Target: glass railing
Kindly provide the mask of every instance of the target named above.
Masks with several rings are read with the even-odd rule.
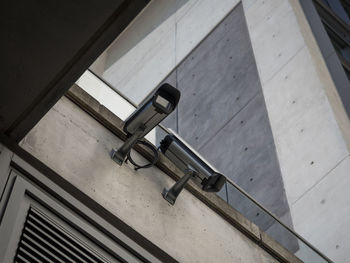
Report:
[[[284,218],[284,222],[268,210],[227,176],[227,181],[223,191],[217,194],[229,203],[232,207],[254,223],[262,230],[266,232],[270,237],[278,242],[282,246],[300,259],[305,262],[333,262],[325,256],[302,237],[296,233],[288,223],[291,222],[291,218]],[[100,103],[108,108],[112,112],[121,119],[124,120],[137,108],[137,105],[131,101],[120,92],[111,88],[108,84],[90,70],[87,70],[77,82],[77,85],[86,91]],[[161,139],[171,132],[165,125],[161,124],[149,133],[146,137],[147,140],[158,147]]]

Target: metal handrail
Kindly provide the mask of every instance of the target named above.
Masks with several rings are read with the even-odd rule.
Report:
[[[257,206],[281,225],[289,232],[300,240],[309,247],[317,254],[321,257],[328,262],[332,262],[331,260],[311,244],[301,236],[281,221],[273,214],[266,208],[257,201],[249,194],[235,183],[229,178],[228,177],[224,175],[226,179],[226,181],[236,189],[242,194],[245,196]],[[135,103],[128,99],[124,94],[117,90],[111,87],[111,85],[95,73],[89,69],[87,70],[100,80],[106,85],[113,90],[120,96],[136,108],[138,107]],[[162,124],[158,124],[158,128],[159,127],[164,131],[169,134],[173,133],[172,132]],[[209,164],[207,165],[214,166],[210,164]]]

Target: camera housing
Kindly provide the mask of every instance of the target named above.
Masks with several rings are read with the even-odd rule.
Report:
[[[160,148],[161,152],[186,174],[169,190],[164,189],[163,196],[166,200],[172,204],[174,204],[177,197],[189,179],[191,179],[203,190],[207,192],[219,192],[226,181],[225,176],[216,171],[216,170],[207,164],[201,156],[197,153],[188,145],[177,136],[174,134],[169,134],[161,142]]]
[[[133,146],[165,118],[176,108],[180,98],[180,91],[173,87],[168,83],[164,83],[157,89],[153,95],[142,104],[129,116],[125,122],[123,129],[127,135],[127,139],[123,145],[118,149],[113,149],[111,153],[111,158],[121,166]]]

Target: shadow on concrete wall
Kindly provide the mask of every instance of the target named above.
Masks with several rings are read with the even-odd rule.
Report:
[[[125,34],[129,35],[116,39],[110,46],[94,63],[90,68],[97,74],[101,75],[117,61],[127,53],[167,20],[174,16],[176,12],[190,0],[163,1],[165,0],[155,0],[150,3],[135,20],[134,20]],[[146,19],[137,19],[140,18],[148,18]]]

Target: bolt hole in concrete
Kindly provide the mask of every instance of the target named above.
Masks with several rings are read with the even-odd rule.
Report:
[[[250,178],[250,181],[253,181],[253,178]]]
[[[320,203],[323,204],[325,203],[325,199],[322,199]]]
[[[310,165],[313,165],[314,163],[314,161],[311,161]]]
[[[240,98],[238,97],[236,98],[237,102]]]
[[[245,147],[244,150],[247,151],[248,149],[248,147]]]
[[[259,213],[257,213],[256,216],[257,217],[261,214]]]

